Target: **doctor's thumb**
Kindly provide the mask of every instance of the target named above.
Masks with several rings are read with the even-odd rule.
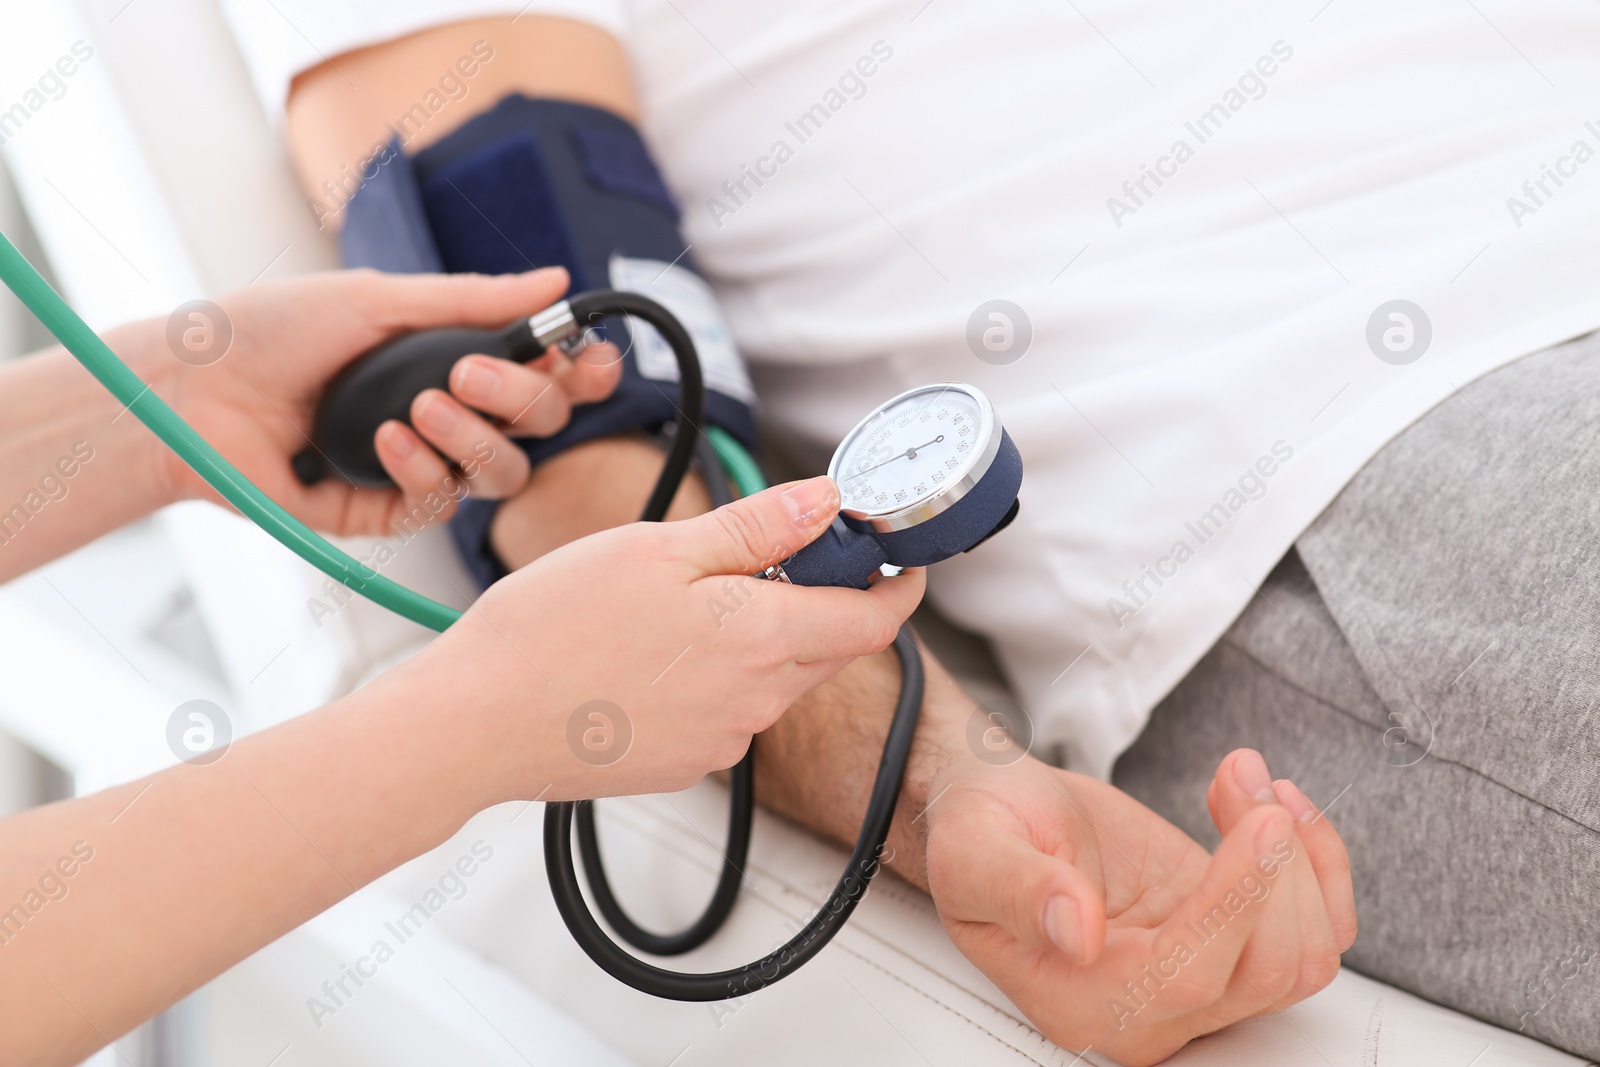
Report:
[[[679,542],[681,555],[708,574],[754,574],[790,556],[820,535],[836,516],[840,504],[839,489],[829,477],[818,477],[773,487],[692,519],[669,524]]]

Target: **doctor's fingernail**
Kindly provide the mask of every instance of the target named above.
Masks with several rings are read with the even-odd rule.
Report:
[[[415,441],[410,435],[402,431],[400,422],[390,419],[379,427],[378,433],[383,447],[394,454],[396,458],[403,460],[409,458],[415,451]]]
[[[560,280],[564,283],[570,280],[567,270],[563,267],[558,265],[546,265],[523,272],[522,277],[534,276],[556,280]]]
[[[818,477],[797,483],[782,493],[781,500],[791,519],[801,526],[808,527],[815,524],[821,514],[834,508],[837,502],[837,488],[830,478]]]
[[[466,359],[457,364],[454,377],[453,390],[463,400],[479,402],[491,399],[503,383],[502,375],[490,364],[474,359]]]
[[[1237,784],[1243,791],[1258,801],[1271,802],[1276,799],[1272,786],[1272,779],[1264,758],[1253,750],[1245,750],[1235,758],[1233,773]]]
[[[1081,944],[1079,910],[1074,900],[1067,895],[1058,895],[1050,898],[1044,906],[1042,923],[1045,934],[1057,949],[1074,960],[1080,958]]]
[[[415,417],[423,429],[435,434],[446,435],[455,431],[460,426],[460,417],[442,395],[430,390],[424,397],[416,412]]]
[[[1277,800],[1298,822],[1309,822],[1318,814],[1316,808],[1296,785],[1287,779],[1274,781],[1273,786]]]

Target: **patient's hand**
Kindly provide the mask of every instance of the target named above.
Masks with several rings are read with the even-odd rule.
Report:
[[[1355,940],[1356,922],[1347,855],[1335,828],[1287,780],[1272,784],[1258,754],[1243,749],[1224,758],[1207,796],[1212,816],[1225,838],[1214,856],[1148,809],[1111,785],[1026,759],[1006,768],[964,760],[933,781],[927,817],[927,879],[950,937],[1050,1039],[1071,1049],[1091,1046],[1131,1066],[1159,1062],[1190,1040],[1244,1018],[1288,1007],[1326,986],[1338,971],[1340,954]]]

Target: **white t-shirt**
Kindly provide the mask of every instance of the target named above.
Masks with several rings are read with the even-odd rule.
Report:
[[[932,596],[953,619],[990,637],[1042,741],[1065,744],[1075,767],[1104,776],[1158,702],[1222,634],[1292,542],[1378,448],[1454,390],[1505,362],[1600,326],[1600,12],[1575,0],[1470,5],[1453,0],[1269,0],[966,4],[943,0],[862,1],[781,11],[733,0],[644,0],[584,9],[626,40],[635,64],[647,136],[684,211],[684,233],[718,293],[776,431],[822,458],[870,405],[916,383],[964,379],[986,390],[1026,461],[1020,518],[1003,536],[930,572]],[[291,0],[231,0],[232,16],[270,105],[279,105],[289,73],[326,55],[468,13],[457,3],[316,4]],[[975,313],[991,299],[1017,304],[1006,352],[1007,321]],[[537,0],[529,10],[575,10]]]

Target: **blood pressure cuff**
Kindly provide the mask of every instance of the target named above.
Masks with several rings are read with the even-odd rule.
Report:
[[[697,273],[678,229],[679,212],[636,129],[614,114],[584,105],[513,95],[420,152],[408,157],[398,136],[361,170],[362,184],[348,204],[340,243],[345,263],[393,272],[511,273],[558,264],[570,273],[572,294],[601,287],[637,291],[658,301],[677,316],[694,338],[707,385],[706,418],[755,451],[754,393],[711,292]],[[635,430],[654,431],[677,416],[678,394],[676,359],[652,326],[619,317],[603,323],[600,330],[624,352],[622,378],[613,395],[602,402],[574,407],[570,424],[553,437],[517,439],[534,464],[578,443]],[[450,528],[467,568],[485,587],[506,573],[487,540],[498,502],[467,498]]]

